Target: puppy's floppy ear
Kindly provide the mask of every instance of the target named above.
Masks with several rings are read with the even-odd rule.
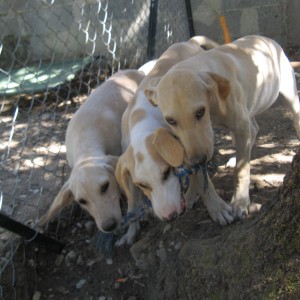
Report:
[[[166,129],[162,128],[158,128],[155,133],[154,140],[153,138],[153,143],[156,149],[163,159],[170,165],[174,167],[178,167],[182,164],[184,155],[184,151],[183,147],[178,140],[169,133]]]
[[[134,168],[133,163],[134,165],[132,148],[130,146],[119,158],[116,167],[115,173],[116,179],[121,189],[125,194],[128,202],[134,203],[133,195],[134,195],[133,189],[133,185],[130,170]]]
[[[60,190],[50,207],[48,211],[42,216],[39,222],[40,225],[44,225],[51,220],[54,216],[58,214],[60,210],[67,206],[71,204],[74,199],[72,192],[70,188],[70,180],[68,180],[63,186]]]
[[[230,93],[231,89],[229,80],[217,74],[213,73],[208,73],[208,74],[213,80],[217,85],[218,89],[218,93],[219,93],[221,99],[225,100],[228,96]]]
[[[158,84],[161,78],[162,77],[157,77],[150,79],[150,81],[149,82],[144,90],[144,92],[149,101],[153,106],[157,106],[158,105],[157,96],[157,92],[156,87]]]
[[[114,174],[115,172],[116,166],[119,158],[118,156],[108,155],[106,157],[107,162],[106,160],[105,165],[106,168],[109,172]]]

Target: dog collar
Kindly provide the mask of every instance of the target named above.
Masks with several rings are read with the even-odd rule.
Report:
[[[191,175],[197,174],[200,170],[202,172],[204,179],[204,190],[205,192],[208,187],[208,178],[206,164],[199,164],[195,165],[182,165],[173,169],[174,174],[179,178],[181,189],[181,193],[184,194],[188,190],[190,182],[189,177]]]

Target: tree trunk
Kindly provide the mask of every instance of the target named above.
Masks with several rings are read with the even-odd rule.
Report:
[[[164,299],[300,299],[300,158],[300,149],[299,149],[293,160],[291,170],[285,177],[283,185],[279,190],[277,197],[264,206],[259,214],[235,226],[228,226],[221,231],[219,236],[205,239],[201,238],[188,241],[182,248],[174,265],[165,272],[163,287]]]

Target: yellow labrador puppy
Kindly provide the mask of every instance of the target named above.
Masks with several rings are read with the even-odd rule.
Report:
[[[280,94],[286,105],[292,113],[297,134],[300,139],[300,119],[299,100],[296,87],[294,72],[289,61],[280,46],[274,41],[266,37],[252,35],[237,40],[232,43],[207,51],[177,64],[160,80],[156,87],[148,88],[145,93],[154,105],[158,105],[162,112],[166,122],[181,142],[187,155],[187,163],[192,164],[204,164],[212,157],[214,143],[212,125],[221,126],[230,130],[233,134],[236,147],[235,188],[231,203],[234,209],[234,217],[241,218],[247,214],[250,202],[249,195],[250,173],[250,154],[258,129],[255,117],[271,106]],[[214,190],[212,185],[209,190]]]
[[[116,165],[118,158],[121,153],[121,117],[127,105],[132,99],[139,84],[144,77],[144,73],[134,70],[124,70],[119,72],[112,76],[95,90],[91,94],[75,114],[69,123],[66,134],[67,161],[72,169],[70,177],[63,186],[54,200],[48,211],[40,220],[40,224],[44,224],[53,218],[61,209],[75,201],[84,209],[88,211],[94,219],[99,229],[104,232],[113,232],[119,225],[122,217],[120,205],[121,194],[114,174]]]

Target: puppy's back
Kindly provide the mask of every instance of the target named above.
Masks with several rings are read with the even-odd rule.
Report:
[[[120,139],[121,141],[121,121],[122,115],[128,104],[131,100],[141,81],[144,77],[144,74],[135,70],[124,70],[117,73],[112,76],[93,91],[73,116],[68,126],[66,134],[67,160],[72,168],[76,161],[87,156],[101,155],[119,155],[121,152]]]

